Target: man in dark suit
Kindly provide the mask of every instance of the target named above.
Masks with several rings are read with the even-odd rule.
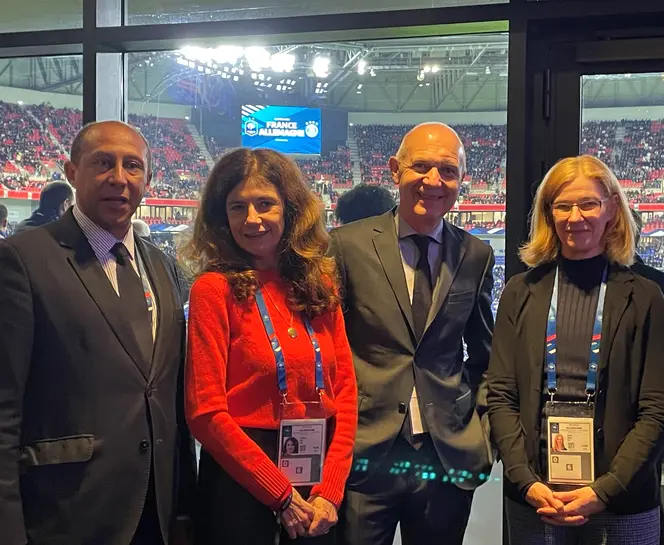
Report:
[[[396,156],[390,159],[390,168],[400,193],[400,203],[396,211],[343,226],[332,232],[332,246],[342,281],[347,332],[353,352],[360,396],[354,468],[348,482],[346,500],[342,511],[343,543],[350,545],[391,545],[400,522],[403,545],[461,545],[467,523],[474,489],[488,476],[493,458],[486,428],[484,376],[488,366],[493,324],[491,305],[493,254],[491,247],[442,219],[455,203],[465,171],[465,151],[457,134],[445,124],[427,123],[414,128],[405,137]],[[464,359],[464,341],[469,355]]]
[[[0,241],[0,518],[0,540],[3,545],[159,545],[183,542],[195,477],[193,443],[184,422],[183,405],[184,318],[173,266],[157,248],[132,234],[131,219],[151,178],[150,153],[146,140],[132,128],[118,121],[87,124],[75,139],[65,171],[76,192],[77,204],[57,221]]]
[[[661,291],[664,292],[664,272],[653,267],[646,265],[638,253],[635,256],[635,262],[631,267],[634,272],[654,282],[659,286]],[[643,222],[640,214],[636,210],[631,209],[632,216],[635,221],[637,229],[636,228],[635,246],[638,248],[643,227]],[[664,545],[664,487],[663,487],[660,503],[661,507],[660,512],[660,521],[661,525],[660,536],[660,545]]]
[[[56,181],[48,184],[42,189],[38,208],[34,211],[30,217],[17,224],[14,230],[14,235],[26,230],[48,224],[60,218],[73,205],[73,191],[70,185],[65,182],[60,181]]]

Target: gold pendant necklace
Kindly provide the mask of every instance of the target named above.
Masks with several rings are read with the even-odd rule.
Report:
[[[298,338],[298,332],[293,326],[294,313],[292,310],[288,329],[287,330],[288,335],[293,339]],[[273,305],[277,311],[284,321],[285,322],[289,322],[282,313],[264,284],[263,284],[263,290],[268,296]]]

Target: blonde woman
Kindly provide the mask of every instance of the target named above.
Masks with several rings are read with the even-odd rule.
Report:
[[[521,248],[521,257],[531,270],[508,281],[499,305],[488,378],[488,409],[492,432],[505,467],[507,517],[512,545],[622,544],[659,545],[659,465],[663,443],[664,415],[664,299],[657,285],[630,271],[634,255],[635,226],[626,198],[613,172],[603,163],[590,155],[563,159],[549,171],[539,188],[534,202],[530,240]],[[561,453],[552,439],[560,434],[567,449]]]

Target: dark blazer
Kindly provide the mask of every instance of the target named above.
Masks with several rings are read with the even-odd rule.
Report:
[[[612,265],[608,279],[602,335],[595,420],[595,454],[596,482],[591,486],[612,512],[624,514],[641,512],[659,506],[659,465],[664,443],[664,368],[661,363],[664,352],[664,298],[657,285],[625,268]],[[505,287],[498,312],[488,378],[489,388],[488,399],[491,430],[505,467],[506,495],[517,501],[523,501],[529,485],[540,479],[540,436],[546,323],[555,274],[555,264],[547,264],[512,278]]]
[[[128,545],[140,519],[152,468],[161,530],[167,540],[174,512],[187,514],[195,483],[195,460],[193,445],[185,425],[183,405],[183,368],[185,345],[185,324],[173,267],[157,248],[135,237],[157,300],[158,326],[152,363],[144,362],[135,335],[124,318],[121,303],[70,210],[60,221],[0,241],[0,470],[0,541],[5,545],[81,545],[86,544]],[[147,377],[141,369],[149,367]]]
[[[385,214],[346,225],[332,231],[332,252],[336,258],[342,282],[347,333],[353,353],[359,389],[359,426],[356,438],[355,458],[368,460],[368,470],[365,474],[354,472],[349,479],[350,485],[362,483],[376,470],[399,434],[405,418],[403,407],[408,405],[415,382],[425,418],[440,461],[447,470],[466,471],[458,485],[464,488],[474,488],[479,482],[478,475],[489,472],[493,459],[487,433],[480,420],[485,407],[485,390],[481,385],[488,365],[493,325],[491,302],[494,257],[490,246],[446,222],[443,237],[443,258],[440,281],[435,289],[427,327],[420,342],[416,342],[411,308],[397,235],[394,210]],[[462,338],[466,342],[469,358],[464,362]]]

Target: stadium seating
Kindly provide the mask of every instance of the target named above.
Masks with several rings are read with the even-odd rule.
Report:
[[[67,158],[70,145],[82,122],[80,109],[56,108],[48,104],[21,106],[0,101],[0,189],[39,192],[48,181],[63,178],[62,165]],[[664,155],[660,151],[664,145],[664,120],[587,121],[582,128],[581,151],[602,158],[614,171],[632,204],[664,203]],[[388,165],[389,157],[395,153],[403,135],[412,127],[405,125],[355,125],[348,136],[357,142],[360,180],[354,180],[350,147],[342,146],[317,158],[296,158],[297,162],[311,187],[328,209],[334,209],[340,193],[357,182],[383,184],[395,191]],[[198,199],[209,170],[202,151],[198,146],[184,120],[131,114],[128,121],[141,131],[152,144],[154,179],[147,196],[168,199]],[[502,125],[455,125],[467,151],[467,172],[460,190],[459,203],[463,205],[505,205],[506,126]],[[664,231],[664,215],[650,217],[644,222],[643,237],[639,252],[648,265],[664,267],[664,246],[659,241]],[[505,229],[504,221],[472,221],[462,214],[454,219],[455,224],[473,232]],[[184,226],[192,222],[178,213],[168,217],[143,217],[151,225]],[[504,283],[504,265],[498,263],[495,268],[494,298],[500,296]],[[207,136],[204,143],[212,157],[216,158],[228,150]],[[175,251],[166,236],[161,242],[170,254]]]

